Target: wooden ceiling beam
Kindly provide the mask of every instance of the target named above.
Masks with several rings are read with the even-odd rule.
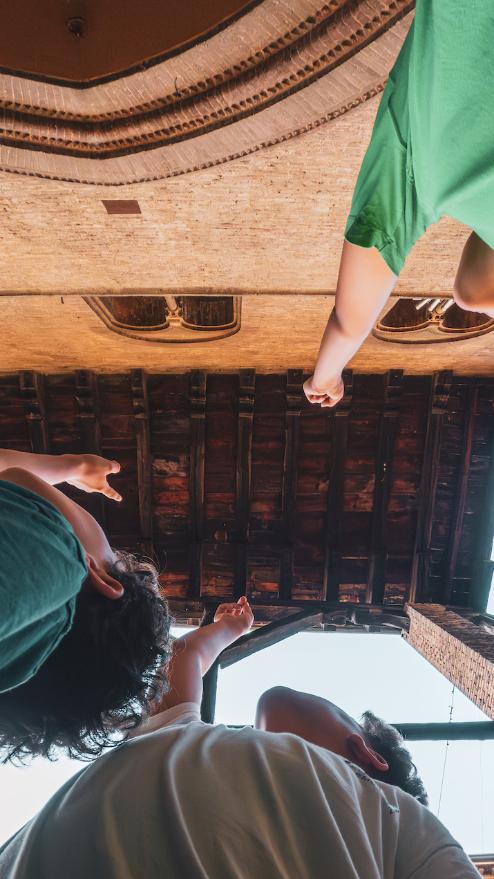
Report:
[[[241,369],[239,373],[239,392],[238,415],[237,449],[236,462],[235,539],[234,601],[247,592],[249,521],[250,515],[251,479],[251,458],[256,375],[254,369]]]
[[[482,613],[486,612],[494,570],[494,562],[491,558],[494,535],[494,428],[491,433],[489,444],[490,448],[490,460],[489,469],[485,485],[484,501],[482,506],[483,514],[482,519],[479,525],[475,551],[475,561],[470,598],[470,604],[473,609]]]
[[[99,398],[98,377],[93,373],[86,370],[78,370],[75,375],[77,416],[83,449],[85,453],[90,454],[101,455],[101,428],[99,418]]]
[[[287,545],[281,552],[280,563],[280,576],[279,599],[290,599],[293,585],[294,573],[294,557],[295,519],[297,484],[298,456],[300,429],[300,416],[303,399],[303,370],[288,370],[286,382],[285,442],[283,472],[282,497],[282,506],[283,538]]]
[[[49,442],[46,417],[46,385],[44,375],[28,371],[24,371],[19,374],[19,389],[24,402],[24,410],[32,452],[39,454],[45,454],[49,452]]]
[[[219,657],[209,669],[203,677],[203,688],[200,713],[202,722],[214,724],[217,693],[218,675],[220,664]],[[214,622],[214,608],[210,607],[204,610],[200,624],[201,628]],[[200,385],[202,380],[198,377]]]
[[[390,370],[383,378],[383,406],[380,418],[377,454],[371,532],[371,549],[365,602],[381,604],[384,597],[387,554],[388,550],[387,527],[389,497],[392,481],[392,468],[399,417],[399,406],[402,389],[403,370]]]
[[[343,374],[345,393],[343,399],[334,410],[330,408],[329,413],[331,428],[331,442],[329,458],[329,484],[327,506],[327,514],[325,536],[325,555],[323,589],[323,600],[337,600],[339,594],[340,576],[342,524],[344,511],[344,494],[345,464],[347,453],[349,417],[352,403],[353,389],[353,371],[345,370]]]
[[[394,604],[388,604],[384,609],[382,605],[367,605],[348,602],[341,603],[337,601],[324,601],[309,599],[281,600],[271,597],[262,598],[258,597],[250,597],[249,601],[252,607],[265,610],[268,616],[271,612],[278,614],[279,618],[285,618],[281,612],[285,611],[307,610],[316,613],[324,613],[324,622],[352,622],[352,617],[358,625],[369,624],[396,625],[398,619],[401,628],[408,628],[408,618],[402,605]],[[223,599],[209,597],[197,600],[172,596],[167,600],[172,613],[181,619],[194,618],[202,619],[206,611],[214,610]]]
[[[149,403],[148,399],[147,376],[144,370],[134,368],[131,372],[131,385],[136,443],[137,473],[139,508],[142,547],[146,555],[154,559],[153,528],[152,475],[152,464],[150,436]]]
[[[466,391],[465,419],[463,429],[458,476],[455,497],[455,506],[445,558],[443,587],[440,600],[442,604],[449,604],[452,599],[455,572],[462,535],[463,525],[469,481],[473,439],[477,411],[479,388],[469,384]]]
[[[447,370],[433,374],[431,380],[429,402],[423,461],[418,496],[417,524],[412,564],[411,581],[408,600],[411,604],[422,601],[427,598],[428,579],[430,560],[430,544],[437,488],[440,454],[441,434],[442,426],[447,409],[453,373]]]
[[[201,592],[203,560],[204,516],[205,482],[205,427],[207,392],[207,381],[206,372],[199,370],[195,370],[190,373],[189,382],[189,392],[191,419],[190,463],[189,487],[191,516],[190,539],[190,571],[189,590],[191,597],[199,597]]]

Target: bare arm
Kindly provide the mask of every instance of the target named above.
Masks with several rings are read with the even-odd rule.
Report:
[[[0,471],[12,468],[21,468],[39,477],[49,484],[54,485],[65,482],[76,474],[81,456],[67,454],[57,455],[45,455],[5,449],[0,449]]]
[[[170,689],[150,710],[151,715],[185,702],[194,702],[200,706],[203,691],[202,678],[213,664],[223,650],[251,628],[253,615],[247,600],[243,598],[236,604],[224,604],[219,606],[215,615],[215,623],[201,627],[175,640],[171,660],[166,672],[169,681]]]
[[[20,468],[43,480],[46,484],[55,485],[66,482],[86,492],[99,492],[114,500],[121,501],[123,497],[108,484],[107,477],[120,471],[120,466],[118,462],[109,460],[97,455],[89,454],[74,455],[70,454],[54,455],[37,454],[5,449],[0,449],[0,480],[7,469]]]
[[[397,277],[389,268],[376,248],[362,248],[345,241],[340,266],[335,305],[323,335],[313,377],[306,382],[305,391],[309,401],[326,406],[335,405],[343,394],[341,375],[344,368],[358,350],[369,333],[396,283]]]

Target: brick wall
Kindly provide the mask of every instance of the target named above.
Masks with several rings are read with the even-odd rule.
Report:
[[[494,637],[483,631],[479,627],[455,613],[435,604],[417,604],[406,607],[410,620],[410,631],[406,637],[410,644],[484,712],[494,720]]]

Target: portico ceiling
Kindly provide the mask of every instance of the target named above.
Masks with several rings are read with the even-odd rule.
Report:
[[[85,183],[120,184],[174,176],[237,158],[329,122],[381,92],[410,24],[413,0],[327,0],[293,0],[290,4],[272,0],[247,4],[232,0],[216,0],[206,16],[197,14],[184,25],[190,0],[180,12],[158,10],[152,0],[138,6],[138,23],[132,28],[130,3],[123,3],[119,23],[108,15],[108,4],[81,3],[80,15],[67,19],[84,23],[79,39],[69,32],[53,0],[41,17],[40,32],[21,42],[15,28],[18,12],[9,16],[0,41],[0,57],[4,58],[0,83],[0,110],[4,110],[0,136],[0,167],[10,171]],[[182,46],[146,57],[145,41],[152,36],[162,48],[182,40]],[[92,56],[106,45],[104,76],[90,77],[102,67]],[[80,74],[67,76],[74,53],[79,56]],[[56,42],[61,30],[72,42],[66,52]],[[15,37],[3,55],[1,40],[8,40],[9,29]],[[40,14],[26,15],[28,31]],[[123,43],[134,54],[124,62]],[[156,19],[155,33],[150,32],[150,22]],[[45,73],[46,64],[56,76]],[[171,29],[170,17],[177,21]]]

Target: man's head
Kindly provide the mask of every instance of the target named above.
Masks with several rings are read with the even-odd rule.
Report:
[[[371,777],[400,787],[426,805],[427,794],[401,736],[396,729],[367,711],[363,716],[361,724],[336,705],[322,698],[280,686],[267,690],[261,697],[257,705],[256,727],[275,732],[292,732],[313,743],[349,760],[359,766]]]
[[[115,742],[115,731],[136,725],[147,702],[163,691],[165,681],[156,675],[157,666],[166,664],[170,651],[169,632],[170,620],[166,601],[159,596],[157,573],[152,564],[138,561],[128,553],[116,553],[116,562],[105,571],[92,572],[89,564],[88,582],[78,594],[73,626],[34,677],[21,686],[0,695],[0,756],[5,760],[37,755],[50,756],[56,748],[66,749],[72,756],[93,757],[101,752],[104,747]],[[94,588],[94,577],[102,579],[113,593],[106,596],[103,588]]]

